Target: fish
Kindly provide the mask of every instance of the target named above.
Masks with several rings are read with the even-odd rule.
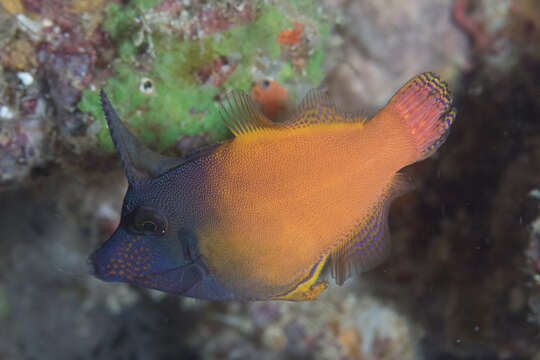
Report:
[[[189,297],[211,300],[313,300],[323,292],[332,278],[340,286],[353,275],[376,267],[388,257],[391,248],[388,224],[388,213],[392,200],[410,190],[412,185],[400,171],[403,167],[431,156],[445,141],[456,116],[456,111],[448,85],[434,73],[425,72],[409,80],[372,119],[339,110],[324,91],[310,90],[287,122],[275,123],[266,117],[249,95],[237,90],[230,93],[221,109],[222,118],[234,136],[231,140],[211,145],[180,158],[166,156],[153,151],[140,142],[120,120],[105,92],[101,91],[102,106],[114,145],[119,155],[128,184],[117,229],[89,258],[90,272],[98,278],[110,282],[124,282]]]

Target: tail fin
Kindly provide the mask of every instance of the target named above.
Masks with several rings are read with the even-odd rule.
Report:
[[[448,85],[435,74],[430,72],[426,72],[418,75],[410,80],[399,90],[396,93],[387,104],[387,108],[391,109],[401,115],[416,143],[419,160],[430,156],[442,145],[448,136],[450,128],[456,116],[456,111],[453,105],[453,99],[448,89]]]

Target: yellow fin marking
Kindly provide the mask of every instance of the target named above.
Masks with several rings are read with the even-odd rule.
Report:
[[[307,270],[305,276],[306,280],[297,285],[291,292],[291,290],[281,295],[277,295],[270,298],[272,300],[279,300],[302,301],[317,299],[321,292],[325,290],[327,286],[327,282],[323,281],[316,283],[329,256],[327,253],[318,264],[314,271],[311,268]],[[314,272],[309,276],[312,271]]]

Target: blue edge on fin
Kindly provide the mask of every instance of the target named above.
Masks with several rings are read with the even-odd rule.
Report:
[[[403,178],[403,175],[397,174],[387,185],[379,196],[377,201],[371,208],[365,217],[358,222],[349,233],[344,236],[344,240],[339,242],[337,246],[332,250],[331,257],[331,272],[337,284],[341,285],[354,273],[366,271],[375,267],[384,261],[390,253],[391,247],[388,224],[388,215],[391,203],[394,198],[402,195],[412,189],[412,185]]]

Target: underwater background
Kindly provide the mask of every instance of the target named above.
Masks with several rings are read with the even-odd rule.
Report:
[[[536,0],[323,0],[319,1],[75,0],[0,0],[0,359],[346,359],[377,360],[436,359],[441,360],[540,359],[540,3]],[[348,280],[341,288],[333,284],[314,302],[211,302],[178,297],[125,284],[102,282],[88,275],[87,258],[116,228],[126,184],[99,105],[99,90],[102,86],[114,100],[116,110],[136,135],[153,149],[178,157],[201,146],[231,137],[218,115],[219,102],[231,88],[248,91],[269,117],[282,121],[310,88],[323,87],[341,108],[372,116],[412,75],[433,70],[453,89],[458,115],[447,141],[433,157],[404,170],[415,182],[416,190],[394,201],[390,215],[393,249],[390,258],[378,268]]]

